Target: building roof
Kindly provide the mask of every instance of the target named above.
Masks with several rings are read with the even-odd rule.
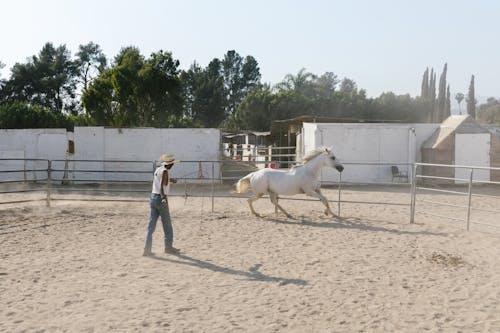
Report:
[[[223,133],[223,135],[222,136],[226,138],[232,138],[240,136],[252,135],[257,136],[269,136],[270,134],[270,132],[266,132],[250,131],[241,131],[243,132],[235,133]]]
[[[454,133],[489,133],[489,131],[478,124],[473,118],[468,115],[452,115],[445,119],[437,130],[423,143],[422,148],[433,149],[437,148],[444,140]]]

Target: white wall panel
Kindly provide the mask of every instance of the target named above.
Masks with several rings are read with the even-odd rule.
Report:
[[[411,163],[420,160],[420,148],[422,144],[439,126],[438,124],[371,124],[337,123],[333,124],[327,123],[305,123],[303,128],[305,153],[320,146],[333,146],[334,152],[339,160],[346,164],[342,177],[342,181],[353,182],[391,182],[392,178],[390,169],[391,165],[361,165],[361,163],[388,163],[398,165],[401,169],[411,175],[411,169],[404,164]],[[335,182],[339,180],[339,173],[334,170],[323,169],[322,180]],[[319,138],[313,143],[313,137]],[[312,133],[320,133],[314,136]]]

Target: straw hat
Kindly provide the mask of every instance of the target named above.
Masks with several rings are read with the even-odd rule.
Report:
[[[178,162],[180,161],[176,160],[174,155],[172,154],[164,154],[160,156],[159,160],[160,164],[164,166],[167,165],[173,164]]]

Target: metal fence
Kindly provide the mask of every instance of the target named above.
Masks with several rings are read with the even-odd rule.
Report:
[[[49,207],[51,201],[66,201],[70,200],[81,201],[143,201],[151,191],[151,176],[158,164],[156,161],[108,160],[48,160],[16,159],[14,164],[5,159],[0,161],[0,194],[20,194],[28,192],[42,192],[41,196],[34,198],[23,197],[0,200],[0,204],[27,202],[44,200]],[[248,173],[271,165],[275,167],[280,165],[291,166],[294,162],[287,162],[270,160],[260,161],[227,159],[216,161],[183,161],[170,171],[170,176],[179,180],[171,196],[192,197],[211,197],[213,212],[215,198],[244,198],[249,196],[237,196],[230,194],[228,187]],[[385,204],[410,207],[410,203],[371,201],[352,201],[342,198],[342,191],[349,186],[366,185],[367,183],[343,181],[341,174],[335,172],[337,179],[322,182],[323,186],[338,189],[338,198],[329,202],[337,205],[337,214],[341,214],[341,204]],[[388,178],[390,166],[398,163],[344,163],[348,171],[356,174],[356,168],[368,168],[375,174],[383,172]],[[372,182],[367,184],[392,184],[397,183],[409,186],[409,182],[387,178],[384,182]],[[317,201],[316,199],[284,197],[281,200]],[[6,177],[8,173],[16,174],[16,177]],[[400,167],[406,168],[407,164],[399,164]]]
[[[500,182],[496,181],[486,180],[493,171],[500,171],[500,168],[452,165],[421,163],[415,163],[414,168],[411,187],[411,200],[410,223],[414,223],[417,212],[422,214],[461,222],[465,222],[466,229],[470,231],[470,225],[474,224],[500,228],[500,224],[496,224],[492,221],[499,221],[498,216],[500,210],[493,208],[484,208],[477,206],[475,198],[480,199],[488,199],[495,202],[490,206],[495,207],[500,207],[500,196],[496,194],[500,192]],[[427,204],[432,206],[453,207],[454,211],[458,211],[462,210],[462,218],[458,217],[434,213],[432,209],[427,209],[417,210],[417,202],[421,204]],[[448,202],[432,200],[421,198],[426,193],[443,193],[457,197],[457,202]],[[423,170],[430,167],[440,169],[448,169],[448,173],[455,176],[438,176],[439,172],[434,172],[431,174],[425,174]],[[472,212],[482,212],[486,219],[490,218],[492,223],[471,219]],[[466,170],[467,178],[456,177],[458,169],[458,174],[463,174]],[[484,176],[486,173],[488,177]]]
[[[410,212],[410,223],[414,223],[417,213],[457,221],[464,222],[468,231],[472,223],[500,228],[500,224],[495,223],[500,212],[500,182],[483,179],[486,172],[500,174],[500,168],[417,163],[365,163],[343,163],[346,169],[342,174],[336,173],[337,178],[323,181],[322,186],[337,189],[338,197],[328,202],[337,205],[337,214],[341,215],[341,206],[345,204],[378,204],[408,207]],[[90,201],[144,201],[150,193],[152,173],[158,165],[157,161],[105,160],[57,160],[35,159],[0,159],[0,204],[12,204],[39,201],[45,201],[48,207],[52,201],[61,200]],[[230,194],[228,187],[248,173],[268,166],[274,161],[260,161],[222,160],[220,161],[183,161],[170,172],[172,177],[177,179],[178,183],[171,195],[181,197],[210,197],[213,211],[215,198],[244,198],[249,196],[237,196]],[[396,185],[403,187],[409,197],[408,202],[384,202],[377,198],[372,201],[361,201],[347,200],[342,196],[347,188],[353,189],[361,185]],[[343,179],[350,172],[354,174],[361,168],[367,168],[377,175],[375,182],[347,181]],[[467,177],[439,176],[422,172],[427,167],[462,170],[451,174],[462,174],[467,170]],[[452,207],[454,213],[460,213],[459,218],[448,213],[438,215],[435,207]],[[436,200],[435,194],[444,194],[455,199],[451,202]],[[314,199],[283,197],[282,200],[318,201]],[[495,202],[486,208],[478,204],[487,200]],[[481,220],[474,219],[473,213],[482,212]],[[395,178],[394,165],[400,173]]]

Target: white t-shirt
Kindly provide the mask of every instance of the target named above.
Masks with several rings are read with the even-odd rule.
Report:
[[[167,170],[164,166],[160,166],[155,170],[154,175],[152,187],[152,193],[155,194],[161,194],[161,185],[162,181],[163,173],[167,171]],[[170,181],[165,187],[164,185],[164,194],[168,194],[170,189]]]

